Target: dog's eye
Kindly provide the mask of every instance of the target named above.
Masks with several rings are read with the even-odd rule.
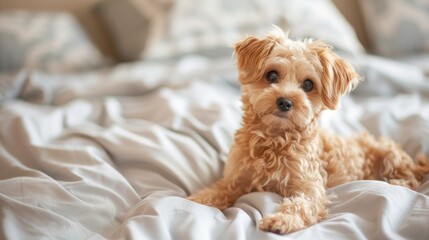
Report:
[[[303,90],[307,92],[311,92],[309,91],[313,90],[314,85],[312,80],[307,79],[303,82],[302,86]]]
[[[267,81],[270,83],[277,83],[279,78],[278,73],[275,71],[269,71],[268,73],[267,71],[266,77],[265,75]]]

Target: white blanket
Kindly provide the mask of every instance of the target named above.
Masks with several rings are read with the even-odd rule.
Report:
[[[263,192],[247,194],[238,199],[234,206],[224,211],[188,201],[185,197],[196,190],[209,185],[220,177],[235,130],[239,127],[241,112],[233,59],[210,60],[196,57],[192,57],[175,64],[138,63],[120,66],[100,72],[65,76],[22,72],[17,81],[22,81],[15,98],[4,102],[0,110],[0,239],[251,239],[429,239],[429,179],[416,191],[376,181],[359,181],[338,186],[328,191],[334,196],[328,217],[321,222],[304,230],[282,236],[258,230],[257,223],[264,216],[276,211],[282,199],[279,195]],[[345,97],[340,110],[326,113],[320,124],[344,135],[349,135],[365,129],[377,135],[386,135],[396,140],[412,155],[424,151],[429,158],[429,82],[416,68],[368,56],[351,59],[368,79],[352,94]]]

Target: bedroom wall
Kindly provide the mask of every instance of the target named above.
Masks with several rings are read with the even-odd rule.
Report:
[[[77,17],[84,27],[90,37],[105,55],[115,57],[115,54],[113,44],[109,38],[106,30],[94,13],[93,8],[99,3],[105,0],[77,0],[69,1],[47,0],[35,0],[31,1],[25,0],[0,0],[0,10],[5,9],[14,9],[45,10],[53,11],[54,10],[63,10],[71,12]],[[344,15],[348,21],[352,24],[356,31],[359,39],[364,46],[369,50],[369,42],[362,19],[362,15],[359,8],[358,3],[359,0],[333,0],[333,1]]]

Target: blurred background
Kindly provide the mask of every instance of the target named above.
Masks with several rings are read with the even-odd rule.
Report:
[[[300,1],[294,0],[272,1],[224,1],[196,0],[189,1],[159,0],[82,0],[67,1],[47,0],[28,1],[24,0],[0,0],[0,70],[3,72],[25,66],[48,71],[71,71],[96,67],[117,62],[126,62],[147,59],[162,59],[174,57],[189,53],[195,53],[195,45],[203,49],[204,54],[217,54],[226,50],[219,50],[218,45],[227,45],[244,35],[261,34],[274,24],[289,30],[293,37],[310,37],[322,39],[333,45],[336,49],[355,54],[360,53],[369,53],[391,58],[405,58],[418,55],[421,60],[429,51],[429,0],[377,0],[340,0]],[[221,42],[215,42],[214,38],[223,37]]]

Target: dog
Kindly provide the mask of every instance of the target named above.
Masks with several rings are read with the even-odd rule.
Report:
[[[317,124],[322,112],[327,109],[336,109],[340,103],[340,98],[354,88],[361,79],[351,65],[334,52],[332,47],[320,41],[304,40],[291,40],[280,28],[276,28],[264,38],[250,36],[236,43],[233,48],[237,59],[238,76],[241,87],[243,108],[242,127],[237,130],[222,177],[210,187],[199,191],[188,197],[190,200],[223,210],[232,206],[239,197],[250,192],[274,192],[284,197],[277,213],[263,217],[259,224],[261,230],[282,234],[298,231],[316,223],[327,217],[329,200],[326,189],[355,180],[384,180],[391,184],[416,189],[429,171],[429,163],[422,154],[415,161],[393,141],[386,138],[376,138],[367,133],[362,133],[350,138],[344,138],[322,129]]]

